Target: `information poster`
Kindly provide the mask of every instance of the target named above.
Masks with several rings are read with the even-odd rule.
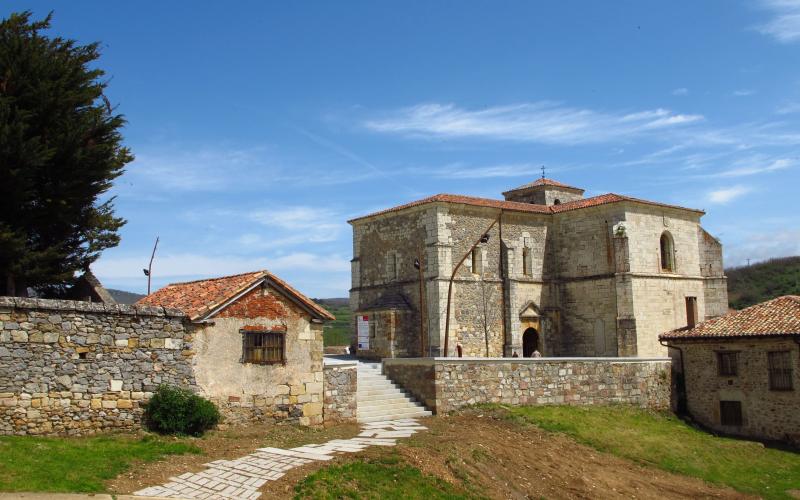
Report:
[[[358,315],[357,318],[357,333],[358,349],[363,350],[369,350],[369,317],[365,315]]]

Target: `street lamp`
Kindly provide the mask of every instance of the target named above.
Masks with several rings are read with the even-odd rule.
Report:
[[[444,344],[444,355],[446,358],[449,354],[449,333],[450,313],[452,292],[453,282],[458,271],[467,258],[479,244],[488,242],[490,237],[489,233],[494,226],[499,222],[502,216],[502,210],[500,214],[482,234],[480,238],[475,242],[461,259],[454,269],[449,280],[448,293],[446,312],[445,337]]]

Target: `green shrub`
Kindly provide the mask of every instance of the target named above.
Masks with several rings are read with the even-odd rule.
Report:
[[[161,384],[146,406],[144,416],[145,424],[149,430],[163,434],[186,434],[194,436],[201,436],[205,431],[214,427],[220,420],[219,411],[213,403],[185,389]]]

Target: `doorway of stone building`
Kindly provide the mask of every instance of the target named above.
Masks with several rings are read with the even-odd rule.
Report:
[[[535,328],[529,328],[524,331],[522,340],[523,342],[523,357],[532,357],[534,352],[539,349],[539,334]]]

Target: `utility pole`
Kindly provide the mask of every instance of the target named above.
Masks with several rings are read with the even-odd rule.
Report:
[[[150,295],[151,291],[151,277],[152,265],[156,251],[159,240],[159,238],[157,235],[149,263],[148,268],[143,270],[143,272],[147,278],[147,295]]]

